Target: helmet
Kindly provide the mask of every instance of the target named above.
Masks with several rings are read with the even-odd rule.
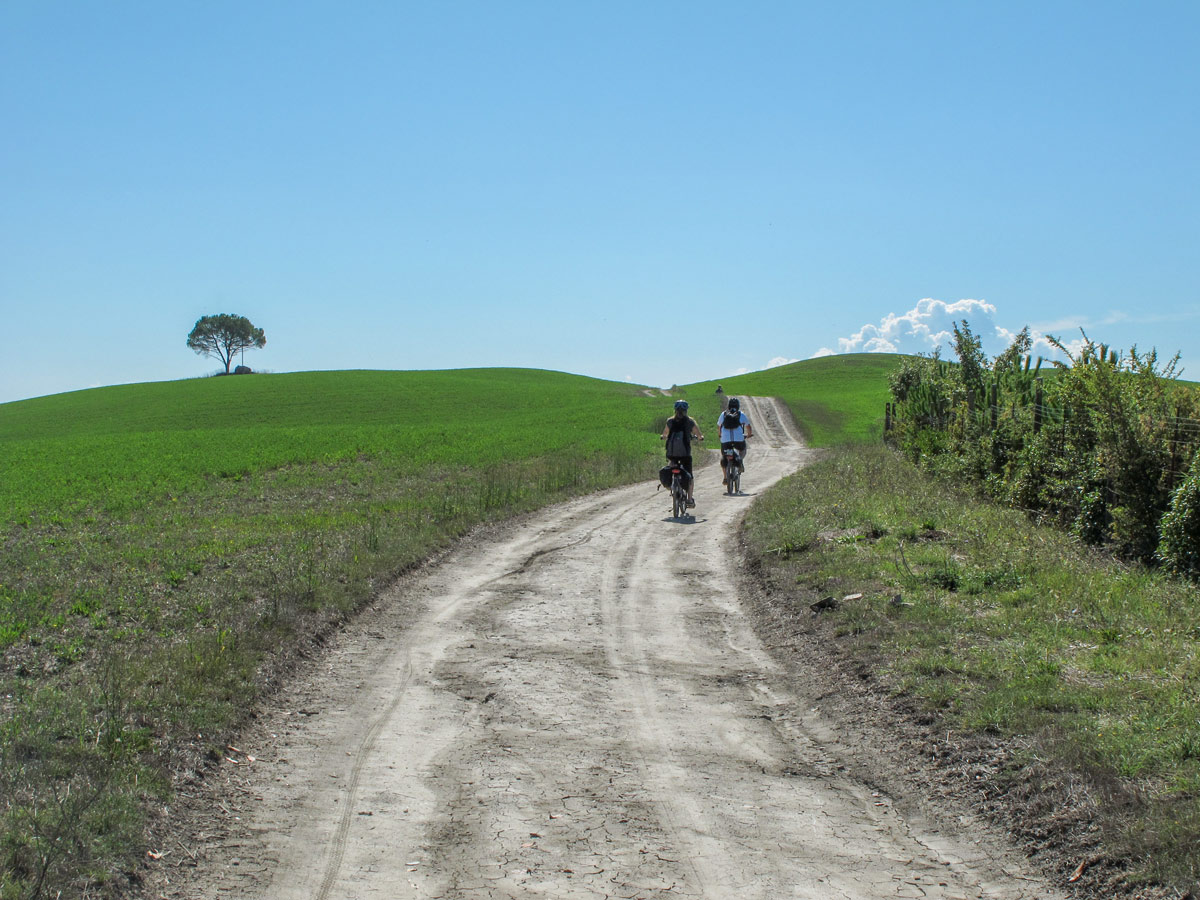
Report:
[[[685,411],[688,409],[689,405],[687,401],[683,400],[677,400],[674,404],[674,409],[678,411],[680,410]]]
[[[728,402],[728,407],[730,410],[739,411],[740,409],[740,403],[738,399],[734,398],[730,398]]]

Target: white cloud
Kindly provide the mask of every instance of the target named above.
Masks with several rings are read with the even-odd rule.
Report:
[[[869,352],[930,353],[939,348],[945,358],[953,359],[953,325],[965,319],[975,335],[979,337],[985,353],[995,356],[1009,346],[1023,325],[1014,328],[998,323],[999,312],[996,306],[984,300],[962,299],[950,303],[927,297],[919,301],[914,308],[902,314],[888,313],[876,324],[866,324],[851,336],[838,339],[838,353]],[[1061,360],[1064,356],[1046,340],[1045,334],[1050,332],[1031,327],[1032,355]],[[1053,322],[1056,336],[1062,335],[1061,328],[1077,328],[1080,324],[1075,319]],[[1082,344],[1082,338],[1063,343],[1074,354]],[[835,353],[823,346],[813,357]]]
[[[765,367],[767,369],[798,362],[799,360],[793,358],[783,357],[775,357],[768,361]]]
[[[1007,348],[1023,327],[1030,326],[1031,355],[1050,361],[1067,362],[1067,356],[1049,342],[1048,335],[1058,338],[1072,357],[1077,357],[1085,343],[1084,332],[1095,339],[1092,329],[1103,331],[1104,327],[1132,323],[1185,322],[1200,319],[1200,310],[1160,315],[1153,312],[1110,310],[1101,317],[1071,315],[1034,322],[1002,322],[1002,314],[995,305],[984,300],[965,299],[949,302],[926,297],[906,312],[885,314],[878,322],[865,324],[850,336],[837,339],[835,350],[824,344],[808,358],[815,358],[842,353],[870,352],[927,353],[940,350],[943,357],[953,360],[953,325],[965,319],[987,355],[994,357]]]
[[[903,314],[889,313],[877,324],[867,324],[850,337],[838,339],[839,353],[866,352],[916,353],[930,352],[939,347],[945,350],[952,335],[953,324],[963,319],[968,320],[974,333],[980,336],[987,350],[990,344],[1004,343],[1007,335],[1011,340],[1011,333],[995,324],[996,307],[984,300],[964,299],[950,303],[930,298],[919,300],[914,308]]]

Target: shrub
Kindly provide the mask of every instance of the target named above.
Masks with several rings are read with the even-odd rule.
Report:
[[[1154,350],[1141,354],[1135,346],[1126,355],[1085,337],[1083,347],[1073,354],[1057,338],[1048,339],[1069,358],[1069,365],[1056,362],[1054,376],[1041,381],[1027,354],[1031,344],[1027,328],[990,364],[966,321],[954,327],[957,366],[926,358],[906,361],[889,381],[897,411],[891,442],[928,471],[963,481],[983,496],[1023,508],[1039,519],[1056,521],[1087,543],[1108,544],[1126,558],[1149,562],[1183,550],[1161,551],[1163,519],[1172,501],[1169,492],[1181,447],[1189,441],[1188,423],[1200,417],[1200,395],[1193,386],[1179,381],[1179,356],[1163,361]]]
[[[1200,575],[1200,453],[1194,457],[1189,473],[1172,495],[1170,508],[1162,519],[1161,537],[1157,556],[1173,571],[1195,577]]]

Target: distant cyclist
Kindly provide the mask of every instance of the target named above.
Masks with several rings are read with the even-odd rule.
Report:
[[[699,441],[705,440],[697,423],[688,414],[688,402],[679,399],[674,405],[674,415],[667,420],[661,436],[666,442],[665,449],[669,462],[680,465],[687,474],[687,505],[690,509],[695,506],[693,495],[692,457],[691,440],[694,436]]]
[[[720,462],[724,471],[727,465],[725,451],[731,448],[737,449],[743,461],[746,455],[746,438],[752,437],[753,433],[751,424],[745,413],[740,410],[740,401],[735,398],[729,398],[727,410],[720,414],[718,424],[720,430],[721,452]],[[728,482],[728,471],[723,473],[723,484]]]

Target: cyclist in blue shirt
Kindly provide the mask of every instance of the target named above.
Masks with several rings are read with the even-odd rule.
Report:
[[[744,463],[746,452],[746,439],[753,436],[752,425],[745,413],[740,410],[740,401],[735,398],[729,398],[727,411],[721,413],[718,422],[722,452],[720,460],[723,471],[727,465],[724,451],[732,447],[737,449]],[[728,482],[728,472],[723,472],[723,484]],[[744,472],[744,464],[740,467]]]

